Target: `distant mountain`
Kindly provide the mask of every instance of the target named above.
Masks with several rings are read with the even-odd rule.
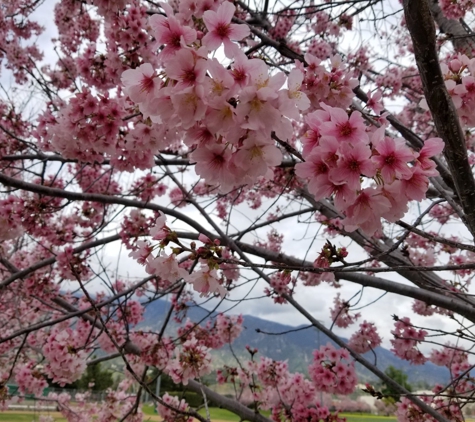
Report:
[[[287,360],[290,371],[306,373],[308,365],[312,360],[314,350],[330,342],[334,344],[327,336],[314,328],[293,327],[254,317],[250,315],[244,315],[244,329],[240,336],[232,345],[234,353],[240,358],[245,359],[250,358],[245,349],[246,345],[259,349],[259,355],[268,357],[275,360]],[[429,362],[424,365],[416,366],[398,358],[390,351],[382,347],[379,347],[363,356],[371,362],[375,363],[375,355],[378,368],[384,371],[388,366],[392,366],[406,373],[410,383],[424,381],[430,385],[447,382],[449,378],[449,373],[447,369],[435,365]],[[170,304],[164,301],[157,301],[148,305],[144,314],[144,321],[140,324],[140,328],[159,330],[169,308]],[[230,364],[235,365],[233,356],[228,346],[212,353],[215,364]],[[208,318],[208,311],[198,307],[191,307],[187,315],[192,321],[205,323]],[[359,382],[374,382],[378,379],[367,369],[358,364],[356,365]],[[287,333],[279,335],[270,335],[265,333]],[[177,325],[172,323],[171,330],[175,330]]]

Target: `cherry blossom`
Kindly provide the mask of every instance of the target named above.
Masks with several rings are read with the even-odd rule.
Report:
[[[228,1],[224,1],[215,12],[211,10],[204,12],[203,19],[209,32],[202,39],[203,44],[210,50],[215,50],[223,43],[225,55],[229,58],[235,57],[236,46],[230,40],[239,41],[251,34],[249,28],[245,25],[230,24],[231,20],[235,13],[236,9],[234,5]]]
[[[139,103],[146,102],[158,89],[160,85],[160,81],[158,77],[155,76],[155,71],[150,63],[146,63],[135,69],[130,69],[123,72],[121,78],[125,91],[132,101]]]

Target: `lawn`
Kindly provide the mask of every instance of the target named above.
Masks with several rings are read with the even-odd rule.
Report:
[[[348,422],[396,422],[397,419],[393,416],[379,416],[366,414],[356,413],[343,413],[340,415],[346,417]],[[226,410],[217,408],[212,406],[209,410],[212,422],[238,422],[240,418],[233,413]],[[153,415],[154,411],[153,406],[144,405],[142,409],[146,415]],[[204,409],[199,412],[204,416],[206,413]],[[269,415],[269,412],[262,412],[267,416]]]
[[[364,421],[373,422],[395,422],[397,421],[396,417],[389,417],[373,415],[365,414],[360,414],[356,413],[352,414],[342,413],[341,416],[346,417],[347,421],[348,422],[366,422]]]
[[[38,422],[40,414],[45,415],[52,415],[55,422],[66,422],[66,419],[62,418],[60,414],[56,412],[47,413],[47,412],[40,413],[15,411],[16,412],[0,412],[0,421],[5,422]],[[342,414],[340,415],[346,417],[348,422],[396,422],[396,418],[364,414]],[[239,417],[226,410],[217,408],[210,408],[211,422],[228,422],[239,421]],[[144,421],[160,421],[159,417],[154,412],[153,406],[144,405],[143,409],[144,415],[145,413]],[[199,413],[205,415],[205,411],[203,410]]]
[[[238,421],[240,420],[239,416],[236,415],[224,409],[216,408],[209,408],[211,422],[212,421],[218,420],[223,421]],[[199,413],[204,416],[206,416],[206,412],[203,408]]]
[[[0,412],[0,422],[35,422],[39,421],[40,413],[16,411],[12,412]],[[339,414],[347,418],[347,422],[396,422],[396,417],[388,417],[365,414],[351,413]],[[239,417],[226,410],[217,408],[210,408],[211,422],[227,422],[240,421]],[[145,422],[160,421],[159,417],[154,412],[153,406],[148,405],[144,405],[143,408]],[[55,422],[67,422],[58,412],[43,412],[42,415],[52,415]],[[467,422],[475,422],[474,420],[467,419]],[[206,411],[199,412],[204,415]]]
[[[65,418],[61,417],[61,414],[56,412],[46,413],[48,412],[35,412],[13,411],[1,412],[0,410],[0,421],[5,422],[38,422],[41,415],[50,415],[54,417],[54,422],[68,422]]]

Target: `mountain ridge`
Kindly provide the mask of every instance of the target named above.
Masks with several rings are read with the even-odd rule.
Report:
[[[257,357],[265,356],[275,360],[287,360],[290,371],[307,374],[307,369],[313,358],[313,350],[328,343],[335,345],[327,336],[312,327],[302,326],[294,327],[244,314],[243,332],[231,345],[233,352],[227,346],[212,352],[214,365],[236,365],[233,354],[240,359],[247,359],[251,356],[246,350],[246,344],[259,350]],[[408,375],[408,383],[419,383],[423,381],[429,385],[448,382],[449,378],[449,371],[430,362],[416,366],[398,358],[389,350],[382,347],[378,347],[362,356],[373,363],[377,363],[378,368],[384,371],[387,367],[392,366]],[[144,321],[138,326],[142,328],[159,329],[171,304],[164,301],[156,301],[147,305],[144,315]],[[219,313],[213,312],[208,316],[209,311],[195,306],[189,308],[187,315],[193,322],[200,322],[204,324],[210,318],[214,317]],[[356,369],[360,383],[379,381],[372,373],[356,362]],[[177,325],[175,323],[172,330],[176,329]],[[345,337],[339,337],[346,341]],[[313,335],[308,334],[313,331]]]

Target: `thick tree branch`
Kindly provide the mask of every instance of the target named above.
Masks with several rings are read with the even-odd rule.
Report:
[[[242,421],[259,422],[271,422],[271,420],[267,418],[235,400],[220,395],[204,385],[194,380],[189,380],[188,387],[193,391],[200,394],[204,391],[208,399],[219,406],[228,410],[240,416]]]
[[[443,13],[437,0],[429,0],[429,5],[431,13],[441,32],[446,34],[456,50],[457,51],[466,55],[471,58],[475,49],[475,34],[467,34],[467,32],[463,25],[458,20],[452,19],[448,19]]]
[[[445,143],[444,153],[453,178],[456,192],[460,200],[464,213],[467,227],[475,238],[475,181],[468,161],[465,140],[456,109],[447,91],[439,64],[437,51],[434,21],[430,11],[428,0],[405,0],[403,2],[407,27],[412,37],[415,58],[418,66],[426,100],[434,120],[437,131]]]

